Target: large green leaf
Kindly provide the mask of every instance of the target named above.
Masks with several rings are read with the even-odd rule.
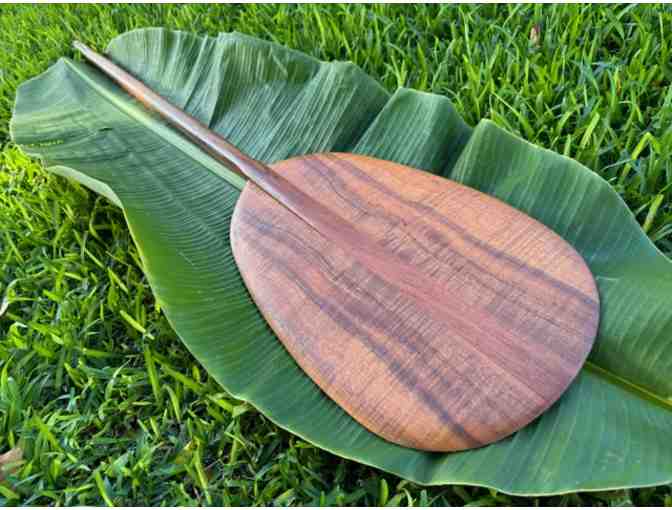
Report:
[[[446,98],[403,89],[389,96],[377,83],[351,64],[321,62],[285,48],[238,34],[224,34],[215,39],[158,29],[129,32],[112,41],[108,51],[112,58],[257,159],[270,162],[301,154],[329,150],[358,152],[404,163],[447,176],[499,197],[545,223],[569,241],[586,259],[597,279],[602,302],[602,316],[598,342],[585,369],[558,403],[534,422],[508,439],[478,450],[449,454],[419,452],[388,443],[362,428],[329,399],[302,372],[275,337],[252,302],[234,264],[228,237],[231,215],[242,183],[216,162],[144,110],[88,66],[64,59],[20,88],[11,128],[15,140],[27,153],[43,157],[53,171],[76,179],[122,206],[154,292],[176,332],[198,360],[231,394],[249,401],[278,424],[327,450],[426,484],[458,483],[490,486],[514,494],[541,494],[660,484],[672,481],[672,393],[670,328],[672,321],[672,265],[650,242],[620,198],[606,182],[575,161],[534,146],[483,120],[473,131],[465,125]]]

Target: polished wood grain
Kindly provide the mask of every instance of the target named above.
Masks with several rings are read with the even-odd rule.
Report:
[[[454,182],[390,162],[349,154],[330,153],[290,159],[273,165],[273,169],[331,212],[337,223],[351,226],[341,231],[317,230],[251,183],[247,184],[235,209],[231,230],[233,253],[244,280],[259,309],[298,364],[338,404],[368,429],[395,443],[424,450],[451,451],[480,446],[502,438],[523,427],[556,401],[579,371],[593,343],[598,326],[599,300],[593,277],[579,254],[556,234],[528,216],[494,198]]]
[[[580,369],[595,338],[599,317],[599,300],[593,278],[580,256],[561,238],[536,221],[493,198],[450,181],[397,164],[349,154],[321,154],[288,160],[269,167],[251,158],[197,120],[180,110],[114,63],[80,43],[74,43],[84,56],[134,97],[239,176],[249,179],[235,210],[230,232],[233,252],[247,286],[260,309],[284,345],[310,377],[349,414],[373,432],[401,445],[446,452],[480,446],[506,436],[528,423],[556,401]]]

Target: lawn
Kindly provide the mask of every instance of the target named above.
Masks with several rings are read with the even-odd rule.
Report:
[[[626,202],[648,235],[668,257],[672,252],[672,84],[672,9],[668,6],[302,6],[245,5],[187,6],[0,6],[0,338],[0,452],[22,447],[26,464],[0,486],[0,504],[65,505],[384,505],[630,505],[672,505],[671,486],[533,498],[514,497],[481,488],[456,486],[422,487],[369,467],[331,455],[278,428],[251,407],[227,395],[183,347],[156,305],[120,209],[73,182],[49,174],[9,142],[8,125],[17,85],[44,70],[60,56],[75,56],[70,43],[76,38],[100,50],[117,34],[139,27],[160,26],[209,34],[235,30],[280,43],[324,60],[352,60],[391,91],[402,86],[447,95],[469,125],[486,118],[532,142],[578,160],[608,180]]]

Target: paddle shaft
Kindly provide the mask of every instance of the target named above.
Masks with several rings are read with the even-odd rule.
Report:
[[[252,182],[278,202],[322,234],[348,238],[355,242],[364,242],[363,236],[351,225],[335,215],[317,201],[264,164],[250,157],[195,118],[186,113],[155,92],[122,68],[79,41],[75,41],[73,45],[88,60],[147,108],[156,112],[171,125],[177,129],[234,173]]]

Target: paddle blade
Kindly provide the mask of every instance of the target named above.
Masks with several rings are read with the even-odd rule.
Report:
[[[599,320],[599,298],[593,278],[582,258],[563,239],[537,221],[494,198],[455,182],[397,164],[356,155],[331,153],[294,158],[273,165],[276,170],[372,241],[317,231],[248,182],[236,206],[231,228],[232,252],[251,295],[271,327],[304,371],[334,400],[365,427],[394,443],[430,451],[455,451],[484,445],[502,438],[523,427],[556,401],[579,371],[593,344]]]

